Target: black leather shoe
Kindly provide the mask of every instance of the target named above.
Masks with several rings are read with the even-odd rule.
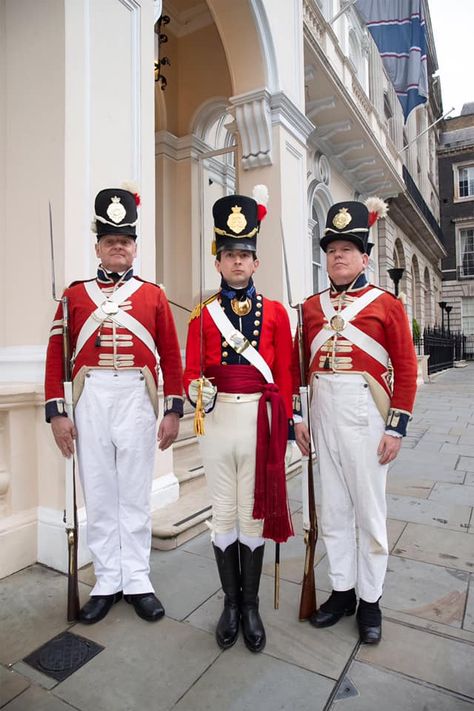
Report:
[[[144,593],[146,594],[125,595],[126,602],[133,605],[138,616],[147,621],[153,622],[157,621],[163,617],[165,613],[164,607],[154,593]]]
[[[78,617],[79,621],[85,624],[93,624],[105,618],[111,608],[114,604],[122,599],[122,591],[111,595],[99,596],[91,596],[89,600],[80,611]]]
[[[378,602],[373,603],[369,603],[361,599],[359,605],[357,612],[357,620],[359,632],[359,636],[361,643],[368,644],[379,644],[382,634],[382,617]]]
[[[354,614],[356,610],[356,597],[354,588],[347,591],[333,591],[330,596],[310,618],[310,624],[318,628],[322,628],[329,627],[335,624],[344,616],[350,616]]]

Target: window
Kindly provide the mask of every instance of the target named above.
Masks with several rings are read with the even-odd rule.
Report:
[[[317,205],[313,203],[312,210],[312,217],[314,224],[312,235],[312,271],[313,293],[317,293],[327,288],[326,261],[326,257],[320,246],[320,240],[322,236],[322,232],[325,222],[321,210],[319,210]]]
[[[474,198],[474,165],[468,165],[466,166],[457,166],[457,199],[470,198]]]
[[[474,334],[474,297],[464,297],[462,300],[462,330],[465,335],[469,336]]]
[[[469,227],[468,229],[459,229],[460,241],[460,277],[474,277],[474,227]]]

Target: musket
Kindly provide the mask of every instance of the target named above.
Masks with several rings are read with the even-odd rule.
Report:
[[[68,567],[67,620],[71,622],[77,619],[80,607],[78,580],[78,536],[75,476],[75,454],[65,459],[65,502],[64,519],[68,549]],[[69,326],[68,321],[69,317],[68,298],[64,295],[58,299],[56,292],[52,214],[51,202],[49,204],[50,243],[51,249],[52,284],[52,292],[53,300],[62,305],[62,331],[63,379],[65,410],[67,415],[74,424],[72,387]]]
[[[305,560],[299,611],[299,620],[307,620],[316,610],[316,591],[314,570],[315,552],[318,535],[318,525],[315,502],[313,471],[313,461],[309,400],[309,392],[306,382],[306,358],[304,336],[304,330],[303,307],[301,303],[293,303],[290,278],[282,220],[281,221],[281,234],[289,305],[298,311],[297,339],[299,357],[300,379],[301,385],[299,389],[301,402],[302,418],[308,429],[309,436],[308,455],[302,457],[302,479],[303,523],[305,546]]]

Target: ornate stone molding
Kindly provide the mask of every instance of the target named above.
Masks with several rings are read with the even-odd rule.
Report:
[[[272,128],[270,98],[270,93],[264,90],[231,97],[230,101],[234,111],[236,123],[240,135],[242,147],[242,165],[245,170],[261,167],[272,164]]]

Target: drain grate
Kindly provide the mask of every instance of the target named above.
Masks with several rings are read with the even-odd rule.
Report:
[[[359,692],[349,677],[345,676],[342,681],[340,685],[334,700],[337,701],[355,696],[359,696]]]
[[[28,665],[60,682],[67,678],[105,648],[87,639],[69,632],[64,632],[50,640],[22,660]]]

